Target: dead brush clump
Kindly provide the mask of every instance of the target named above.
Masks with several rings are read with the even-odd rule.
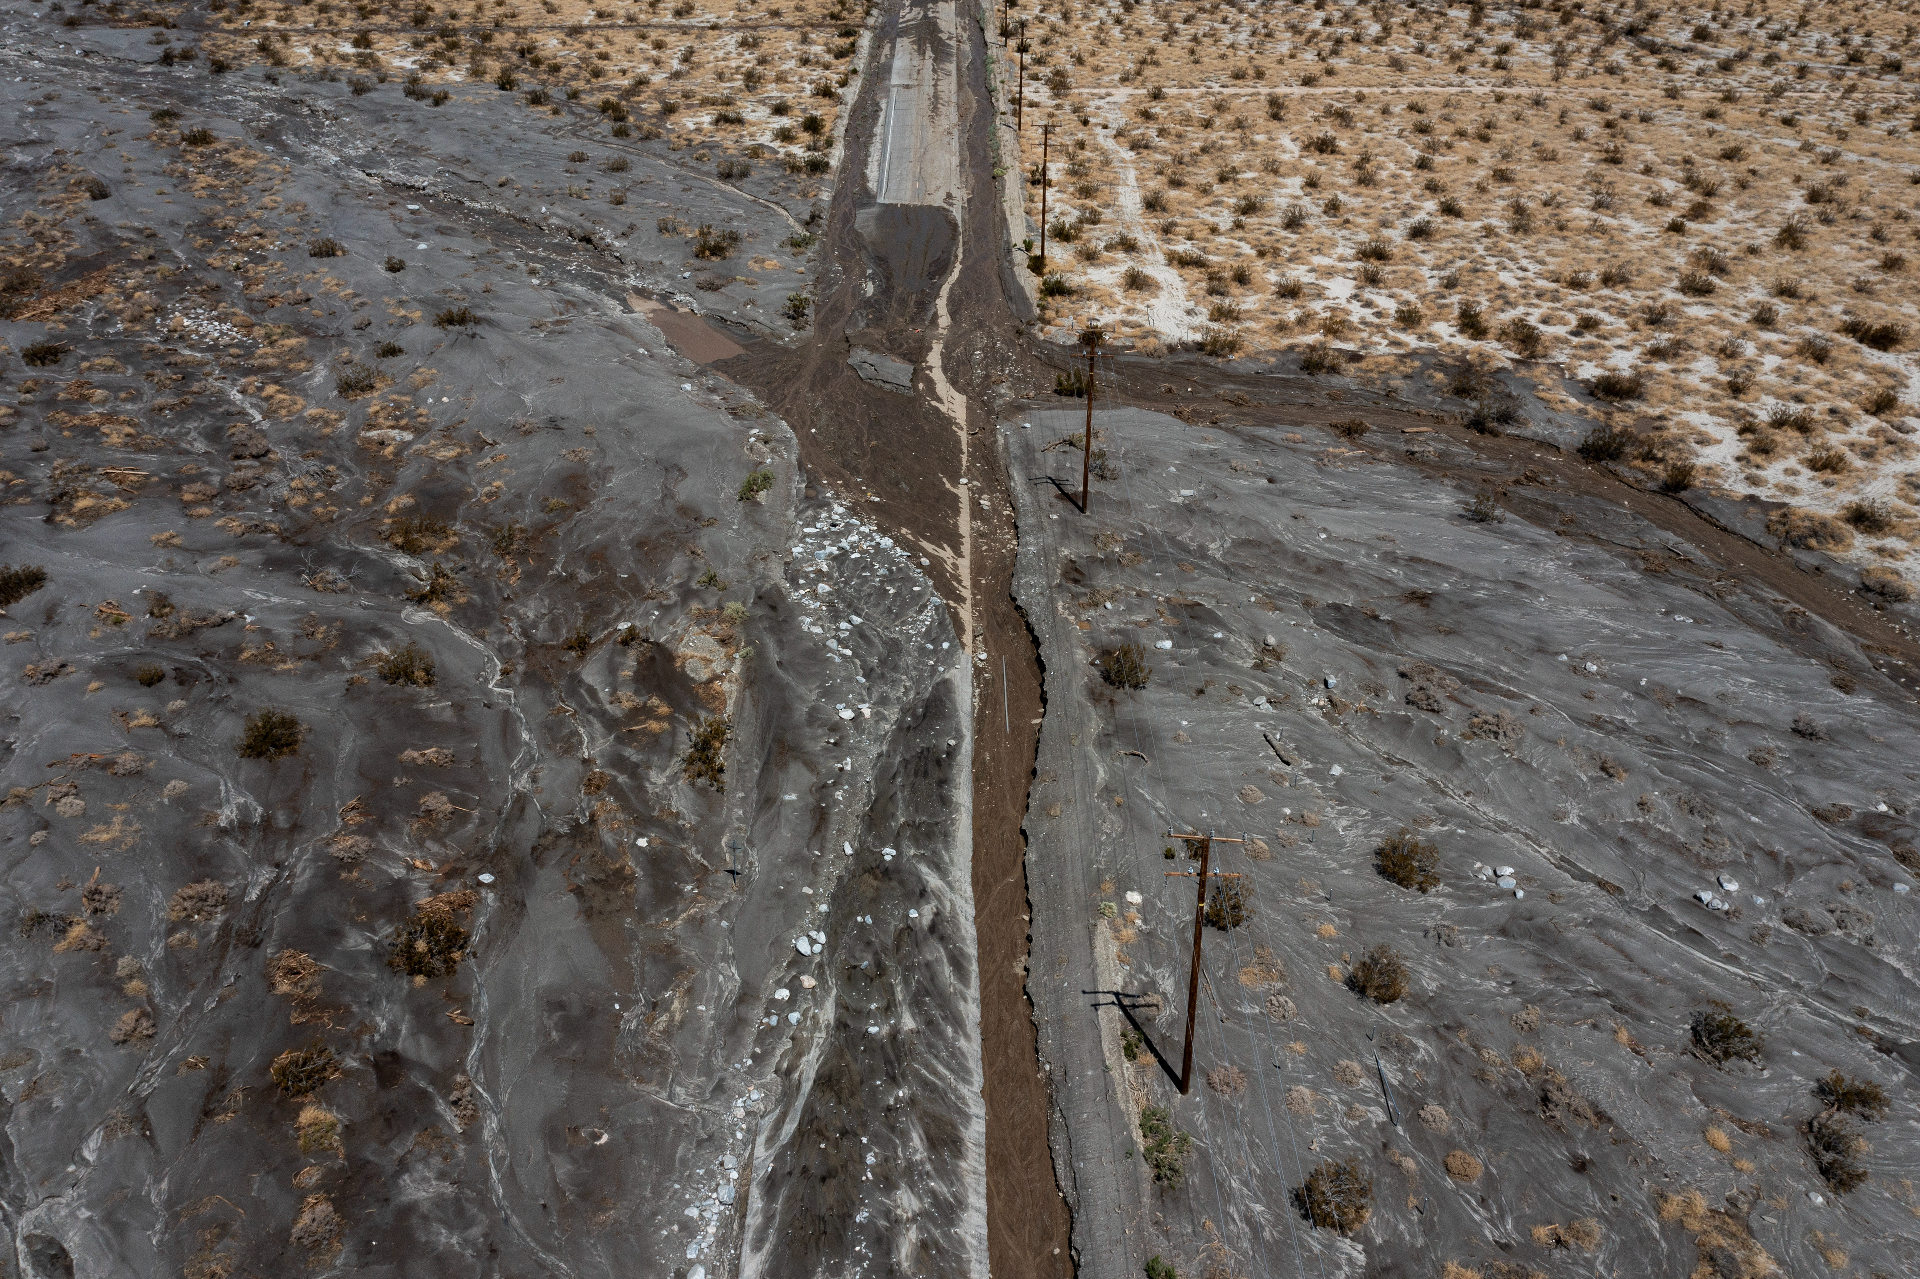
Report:
[[[324,1042],[316,1039],[302,1048],[289,1050],[276,1057],[270,1067],[270,1076],[283,1095],[294,1100],[306,1097],[343,1072],[336,1055]]]
[[[380,654],[374,660],[375,669],[383,682],[390,685],[402,685],[414,687],[432,687],[437,677],[434,659],[431,654],[413,641],[399,648]]]
[[[206,922],[217,918],[225,911],[229,897],[227,886],[217,881],[205,880],[188,884],[175,891],[169,902],[167,917],[170,922]]]
[[[317,999],[321,993],[320,980],[324,968],[307,953],[285,948],[272,957],[267,966],[266,976],[273,994],[299,1002],[307,1002]]]
[[[391,944],[388,962],[390,967],[413,978],[414,985],[423,985],[428,978],[452,975],[466,951],[470,933],[455,920],[456,913],[471,911],[478,899],[472,890],[462,889],[432,896],[417,903],[413,913],[397,932]]]
[[[1586,1252],[1596,1251],[1603,1239],[1603,1229],[1594,1218],[1579,1218],[1565,1225],[1553,1224],[1538,1225],[1531,1228],[1531,1237],[1536,1245],[1546,1248],[1568,1248],[1577,1247]]]
[[[1400,954],[1388,945],[1382,944],[1374,947],[1354,966],[1347,980],[1349,988],[1379,1004],[1390,1004],[1405,996],[1410,980],[1410,973]]]
[[[1315,1227],[1331,1229],[1343,1235],[1351,1235],[1360,1229],[1370,1217],[1373,1188],[1372,1179],[1363,1173],[1356,1158],[1343,1161],[1328,1160],[1316,1167],[1294,1194],[1296,1205]]]
[[[1720,1279],[1771,1279],[1781,1273],[1776,1263],[1752,1237],[1746,1225],[1738,1218],[1722,1210],[1710,1209],[1703,1194],[1699,1190],[1690,1189],[1672,1197],[1656,1191],[1657,1212],[1661,1222],[1680,1226],[1692,1235],[1700,1258],[1700,1266],[1694,1273],[1706,1272]]]
[[[732,729],[731,720],[723,714],[698,718],[689,734],[689,748],[683,759],[683,777],[689,782],[706,782],[724,793],[725,751]]]
[[[1231,1064],[1224,1064],[1207,1073],[1206,1082],[1213,1091],[1225,1097],[1236,1099],[1246,1091],[1248,1080],[1246,1073],[1240,1068]]]
[[[1760,1060],[1764,1044],[1763,1038],[1734,1014],[1729,1006],[1714,1000],[1708,1007],[1695,1013],[1690,1024],[1690,1036],[1693,1053],[1721,1068],[1735,1059],[1756,1063]]]
[[[411,516],[394,519],[388,526],[383,536],[394,548],[410,555],[418,556],[430,553],[443,553],[452,549],[458,542],[458,535],[453,526],[446,521],[423,516]]]
[[[1140,644],[1129,643],[1117,646],[1103,654],[1099,663],[1103,680],[1113,687],[1134,690],[1145,688],[1153,670],[1146,662],[1144,649]]]
[[[1436,844],[1421,840],[1404,826],[1398,833],[1383,840],[1375,850],[1376,869],[1382,877],[1404,888],[1426,893],[1439,886],[1441,881],[1438,871],[1438,852]]]
[[[295,1128],[299,1149],[303,1155],[328,1154],[340,1155],[344,1153],[340,1137],[341,1123],[338,1115],[326,1108],[315,1104],[309,1104],[302,1109],[296,1121]]]

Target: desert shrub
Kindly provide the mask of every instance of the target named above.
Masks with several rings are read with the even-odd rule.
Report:
[[[23,598],[42,588],[48,580],[45,570],[38,566],[22,566],[17,567],[0,566],[0,608],[9,607]]]
[[[23,362],[32,367],[50,367],[58,364],[70,348],[56,341],[47,340],[33,343],[21,348],[20,353]]]
[[[1330,429],[1343,438],[1351,440],[1358,439],[1368,433],[1370,428],[1364,419],[1355,418],[1332,423]]]
[[[1874,350],[1885,352],[1892,351],[1904,343],[1908,334],[1907,326],[1897,322],[1872,322],[1860,317],[1849,317],[1842,323],[1840,331],[1850,338]]]
[[[1727,1005],[1714,1001],[1708,1008],[1694,1013],[1690,1027],[1693,1049],[1696,1054],[1718,1066],[1737,1059],[1758,1062],[1764,1045],[1763,1038],[1734,1014]]]
[[[1794,349],[1795,353],[1817,364],[1824,365],[1831,356],[1832,342],[1821,334],[1808,334],[1801,337],[1795,344]]]
[[[1478,523],[1504,523],[1504,513],[1491,493],[1482,492],[1463,508],[1463,515],[1470,521]],[[1486,433],[1501,434],[1497,430]]]
[[[1677,283],[1678,290],[1684,294],[1695,297],[1709,296],[1716,291],[1717,283],[1709,272],[1704,270],[1694,270],[1681,273]]]
[[[415,589],[407,592],[407,599],[431,605],[450,601],[459,602],[464,599],[458,577],[437,560],[429,568],[428,578]]]
[[[1351,1235],[1370,1218],[1373,1188],[1371,1179],[1363,1174],[1356,1159],[1350,1158],[1344,1161],[1327,1160],[1319,1165],[1295,1191],[1294,1198],[1299,1208],[1315,1227],[1332,1229],[1343,1235]]]
[[[1411,329],[1421,327],[1425,321],[1423,312],[1418,304],[1409,301],[1400,303],[1394,310],[1394,321],[1402,327]]]
[[[405,260],[401,257],[389,255],[383,260],[383,268],[390,273],[397,273],[405,270],[407,265]]]
[[[1817,1082],[1812,1092],[1832,1112],[1851,1114],[1870,1121],[1878,1121],[1885,1116],[1891,1105],[1882,1086],[1871,1080],[1851,1079],[1835,1068],[1825,1080]]]
[[[1531,358],[1539,354],[1545,335],[1536,325],[1521,317],[1510,318],[1502,327],[1501,338],[1524,357]]]
[[[444,330],[454,328],[469,328],[479,323],[479,318],[467,305],[442,310],[436,314],[433,322],[436,327]]]
[[[1804,1129],[1806,1146],[1818,1172],[1834,1194],[1845,1194],[1863,1185],[1869,1174],[1856,1161],[1867,1145],[1843,1115],[1828,1111],[1809,1120]]]
[[[1243,926],[1252,914],[1251,903],[1239,880],[1221,880],[1213,886],[1205,913],[1206,924],[1224,932]]]
[[[1583,440],[1579,447],[1580,456],[1588,461],[1599,463],[1620,460],[1634,440],[1633,432],[1616,428],[1594,427]]]
[[[1811,431],[1814,420],[1810,411],[1803,407],[1777,404],[1769,412],[1767,421],[1769,426],[1776,430],[1791,430],[1804,434]]]
[[[1324,372],[1339,372],[1344,363],[1341,353],[1324,341],[1319,341],[1301,349],[1300,358],[1300,367],[1302,372],[1308,374],[1318,374]]]
[[[1817,449],[1808,454],[1804,460],[1809,469],[1817,473],[1839,473],[1848,469],[1849,463],[1848,455],[1839,448]]]
[[[266,708],[246,718],[244,732],[236,744],[237,753],[243,758],[273,761],[298,752],[305,734],[305,726],[292,713]]]
[[[562,647],[577,657],[584,657],[593,645],[593,633],[583,621],[562,643]]]
[[[395,548],[407,554],[418,555],[430,550],[443,548],[447,543],[453,527],[445,521],[423,516],[397,518],[386,532],[386,538]]]
[[[1898,392],[1890,386],[1882,386],[1869,393],[1862,403],[1863,411],[1875,416],[1904,416],[1895,412],[1901,407]]]
[[[1049,273],[1042,278],[1039,288],[1040,294],[1045,297],[1057,297],[1072,296],[1075,291],[1071,283],[1060,273]]]
[[[336,1114],[322,1106],[308,1105],[302,1109],[296,1121],[295,1129],[300,1153],[305,1154],[340,1153],[342,1148],[339,1137],[340,1121]]]
[[[740,233],[733,229],[717,230],[710,224],[701,224],[696,231],[694,253],[695,257],[704,260],[717,260],[730,257],[740,241]]]
[[[316,238],[308,244],[308,252],[310,257],[319,258],[331,258],[346,255],[347,249],[338,241],[329,237]]]
[[[1842,511],[1842,518],[1855,529],[1868,534],[1879,534],[1888,531],[1893,526],[1893,516],[1885,502],[1872,499],[1850,501]]]
[[[1156,288],[1157,284],[1153,277],[1138,265],[1129,265],[1122,276],[1123,287],[1130,291],[1148,291]]]
[[[1146,687],[1152,672],[1145,660],[1145,652],[1141,645],[1128,643],[1109,650],[1102,656],[1099,663],[1103,680],[1114,687],[1137,690]]]
[[[203,146],[212,145],[217,139],[212,130],[205,127],[196,127],[182,132],[181,140],[184,145],[193,146]]]
[[[377,383],[374,371],[367,366],[355,363],[347,365],[336,372],[335,385],[337,393],[344,398],[351,399],[361,398],[372,393],[376,389]]]
[[[1805,250],[1809,241],[1808,222],[1804,214],[1796,213],[1788,218],[1776,232],[1773,239],[1776,246],[1791,251]]]
[[[289,1050],[276,1057],[270,1067],[270,1077],[284,1096],[295,1099],[307,1097],[342,1072],[337,1058],[331,1049],[318,1039],[301,1048]]]
[[[1381,876],[1402,887],[1425,893],[1440,885],[1437,846],[1430,842],[1423,842],[1404,827],[1396,835],[1383,839],[1375,851],[1376,868]]]
[[[1637,398],[1643,394],[1645,387],[1644,378],[1636,372],[1610,371],[1597,376],[1589,386],[1589,392],[1596,398],[1615,402]]]
[[[738,500],[743,501],[751,500],[768,491],[773,485],[774,475],[771,470],[762,469],[751,472],[742,482],[738,491]]]
[[[810,297],[804,293],[787,294],[782,312],[796,331],[805,329],[809,323]]]
[[[471,908],[473,897],[471,891],[463,890],[424,899],[395,934],[387,961],[391,968],[415,978],[417,983],[429,978],[452,974],[465,954],[470,935],[454,918],[455,910]]]
[[[724,792],[725,749],[731,733],[731,720],[723,715],[700,717],[690,732],[689,748],[683,760],[683,775],[688,782],[704,781]]]
[[[376,659],[375,666],[381,680],[390,685],[404,685],[416,687],[430,687],[436,683],[436,668],[432,655],[416,643],[410,642],[403,647],[385,652]]]
[[[1304,282],[1292,274],[1281,278],[1274,286],[1274,293],[1276,297],[1287,299],[1299,299],[1304,295],[1305,287]]]
[[[1361,261],[1378,262],[1390,261],[1393,256],[1393,246],[1385,238],[1376,235],[1364,241],[1357,251],[1357,256]]]
[[[1666,467],[1662,477],[1661,485],[1662,491],[1672,494],[1683,492],[1694,486],[1697,468],[1694,463],[1687,461],[1674,461]]]
[[[144,687],[153,687],[162,681],[166,677],[164,668],[154,663],[145,663],[138,668],[135,676],[138,682]]]
[[[1186,1158],[1193,1144],[1192,1135],[1173,1127],[1169,1108],[1158,1106],[1145,1106],[1140,1110],[1139,1120],[1143,1149],[1142,1154],[1156,1182],[1169,1187],[1178,1186],[1184,1178]]]
[[[1382,944],[1374,947],[1355,965],[1348,978],[1349,988],[1377,1003],[1386,1004],[1400,1000],[1408,988],[1410,973],[1401,957],[1390,945]]]
[[[1457,304],[1455,325],[1464,336],[1477,340],[1485,337],[1488,331],[1483,311],[1478,303],[1470,300],[1463,299]]]
[[[1912,598],[1914,593],[1912,586],[1896,570],[1876,565],[1862,570],[1862,588],[1869,593],[1894,602],[1903,602]]]
[[[1218,326],[1209,326],[1200,342],[1200,349],[1203,354],[1218,358],[1231,358],[1243,348],[1244,341],[1238,333],[1230,329]]]
[[[1178,1279],[1177,1271],[1173,1265],[1164,1261],[1157,1253],[1149,1259],[1145,1266],[1146,1279]]]

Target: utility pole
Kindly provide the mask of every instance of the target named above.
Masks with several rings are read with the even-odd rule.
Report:
[[[1199,845],[1200,868],[1197,875],[1198,889],[1194,921],[1187,1018],[1180,1083],[1181,1095],[1189,1095],[1191,1086],[1193,1044],[1198,995],[1211,846],[1214,842],[1244,844],[1247,840],[1219,838],[1210,831],[1205,834],[1177,832],[1169,828],[1168,837]],[[1240,874],[1228,872],[1211,872],[1215,878],[1241,878]],[[1185,877],[1191,872],[1167,872],[1169,877]]]
[[[1023,136],[1024,90],[1024,58],[1031,49],[1031,42],[1025,37],[1026,19],[1019,24],[1020,38],[1014,47],[1019,57],[1019,68],[1018,91],[1016,105],[1016,133]]]
[[[1083,516],[1087,513],[1090,494],[1090,468],[1093,434],[1093,423],[1096,357],[1100,345],[1105,335],[1096,323],[1082,331],[1081,340],[1087,351],[1088,365],[1085,389],[1087,404],[1086,424],[1083,440],[1083,481],[1080,509]]]
[[[1041,269],[1045,269],[1048,200],[1050,180],[1048,171],[1051,121],[1043,122],[1043,160],[1041,168],[1042,204],[1040,255]]]

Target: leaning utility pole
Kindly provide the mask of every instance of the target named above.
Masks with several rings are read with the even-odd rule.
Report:
[[[1091,325],[1081,333],[1081,340],[1087,350],[1088,366],[1085,389],[1087,404],[1086,424],[1083,441],[1083,480],[1080,510],[1083,515],[1087,513],[1090,493],[1090,465],[1093,435],[1094,389],[1095,385],[1095,365],[1098,348],[1105,335],[1097,325]]]
[[[1045,267],[1048,199],[1050,181],[1048,171],[1051,121],[1043,123],[1043,160],[1041,168],[1042,202],[1040,256],[1042,271]]]
[[[1195,1021],[1199,988],[1200,968],[1208,883],[1211,845],[1215,842],[1244,844],[1247,840],[1219,838],[1212,834],[1182,833],[1168,829],[1168,837],[1199,845],[1198,893],[1194,920],[1187,1017],[1180,1084],[1181,1095],[1190,1093]],[[1211,872],[1215,878],[1242,878],[1237,872]],[[1192,872],[1167,872],[1169,877],[1185,877]]]

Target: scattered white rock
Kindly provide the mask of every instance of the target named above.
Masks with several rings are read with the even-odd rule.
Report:
[[[1143,902],[1143,895],[1138,891],[1131,890],[1125,893],[1125,899],[1129,904],[1138,905]]]
[[[1722,889],[1729,892],[1737,891],[1740,886],[1739,881],[1728,875],[1722,874],[1717,877],[1717,882]]]
[[[1517,882],[1511,875],[1502,875],[1495,881],[1497,886],[1506,889],[1513,889],[1517,887]]]
[[[1507,865],[1496,867],[1496,874],[1500,876],[1512,876],[1516,873],[1514,867]]]
[[[918,909],[910,908],[908,912],[908,917],[917,919],[919,915]]]
[[[790,990],[784,987],[777,989],[774,993],[773,998],[778,1001],[787,1001],[791,996]]]
[[[1168,651],[1172,649],[1173,645],[1172,640],[1161,640],[1156,642],[1155,648],[1162,651]]]

